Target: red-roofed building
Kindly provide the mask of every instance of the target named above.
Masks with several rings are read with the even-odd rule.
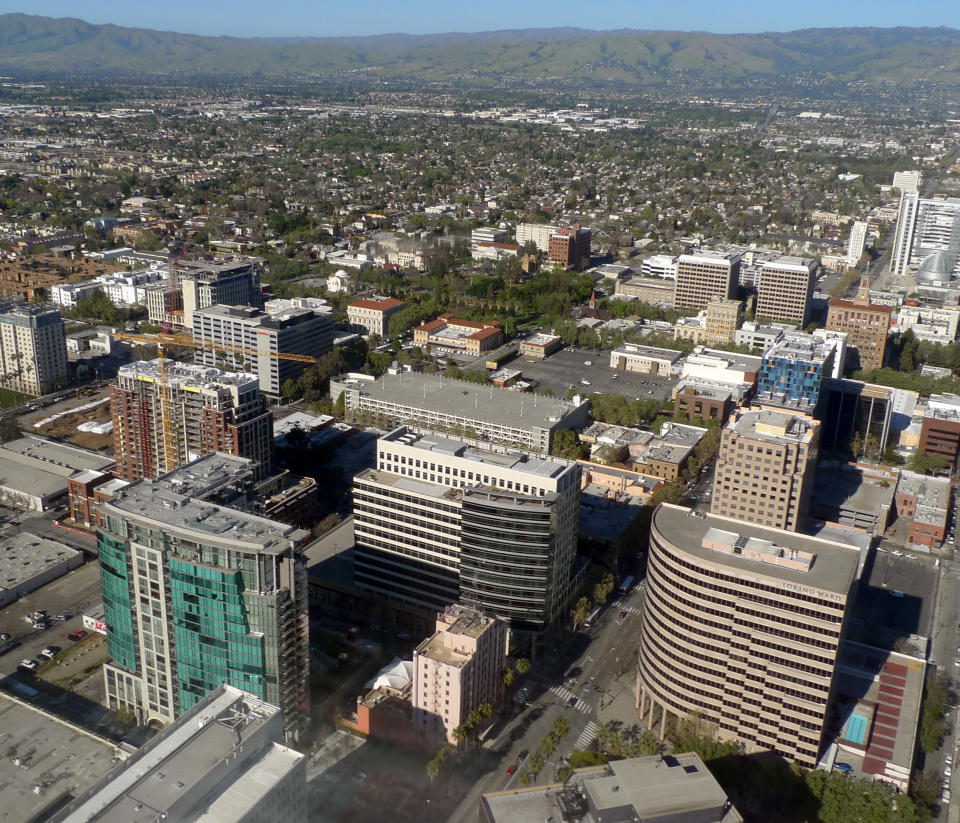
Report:
[[[381,337],[388,336],[388,318],[405,307],[405,303],[394,298],[382,297],[375,297],[367,299],[359,299],[349,304],[347,308],[348,321],[352,327],[369,335],[375,334]]]
[[[451,314],[447,313],[414,329],[414,344],[419,346],[430,345],[462,351],[469,354],[477,354],[494,349],[502,345],[504,338],[502,327],[498,321],[477,322],[458,319]]]

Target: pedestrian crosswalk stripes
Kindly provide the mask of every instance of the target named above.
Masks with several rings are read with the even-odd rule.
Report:
[[[548,691],[560,698],[565,702],[569,704],[572,698],[574,699],[573,706],[579,711],[583,713],[589,713],[591,709],[589,705],[582,699],[578,697],[569,689],[558,684],[554,684],[549,687]]]
[[[574,748],[583,751],[588,748],[595,738],[598,727],[594,721],[590,721],[586,726],[578,738]]]

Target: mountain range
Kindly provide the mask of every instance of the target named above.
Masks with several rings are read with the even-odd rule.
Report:
[[[323,38],[250,38],[210,37],[155,30],[91,24],[78,19],[0,14],[0,70],[24,73],[70,71],[157,73],[183,72],[216,75],[300,76],[311,75],[413,80],[426,82],[458,80],[482,84],[578,82],[582,83],[653,86],[679,80],[730,82],[790,80],[799,77],[820,77],[843,82],[960,85],[960,31],[949,28],[818,28],[781,33],[737,34],[620,30],[601,32],[572,28],[510,30],[470,34],[405,35]]]

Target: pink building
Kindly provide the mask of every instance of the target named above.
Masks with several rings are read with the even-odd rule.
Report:
[[[502,701],[507,635],[506,623],[498,619],[485,616],[475,608],[453,604],[437,615],[436,633],[422,642],[414,652],[414,677],[413,700],[415,729],[419,736],[442,738],[454,743],[453,730],[464,722],[474,710],[486,702],[495,707]]]

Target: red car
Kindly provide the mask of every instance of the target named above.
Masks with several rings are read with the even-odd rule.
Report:
[[[69,639],[73,641],[78,641],[88,635],[85,630],[75,630],[68,635]]]
[[[514,775],[517,770],[517,765],[512,763],[506,770],[506,776],[510,777]]]

